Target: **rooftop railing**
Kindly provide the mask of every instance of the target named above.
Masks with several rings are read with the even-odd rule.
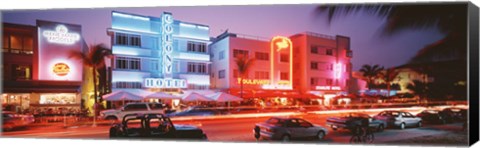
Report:
[[[311,32],[305,32],[306,35],[317,37],[322,38],[334,40],[337,38],[334,36],[322,34]]]

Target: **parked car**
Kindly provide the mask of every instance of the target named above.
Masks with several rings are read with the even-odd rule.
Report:
[[[362,120],[367,119],[365,120],[369,120],[369,125],[370,129],[375,129],[380,132],[384,130],[384,129],[387,125],[385,121],[381,120],[374,119],[367,114],[361,113],[350,113],[342,117],[333,117],[327,118],[327,120],[326,125],[333,129],[334,130],[336,130],[340,128],[349,130],[353,130],[356,126],[361,126]]]
[[[164,114],[166,109],[166,105],[165,104],[157,103],[151,103],[141,102],[139,103],[129,103],[118,109],[114,109],[106,110],[100,112],[100,118],[107,120],[122,120],[123,117],[127,114],[149,114],[151,113]]]
[[[299,118],[273,117],[264,122],[257,123],[254,128],[254,136],[258,139],[262,138],[263,139],[277,140],[281,140],[285,142],[294,139],[312,138],[319,139],[323,139],[328,132],[328,130],[321,126],[313,124],[303,119]]]
[[[417,114],[416,116],[421,118],[423,122],[433,124],[443,124],[447,123],[447,119],[445,115],[442,111],[438,110],[431,109],[427,109]]]
[[[387,123],[387,127],[399,127],[400,129],[404,129],[407,127],[421,127],[422,125],[422,119],[419,117],[415,116],[408,112],[402,111],[397,111],[389,110],[378,113],[378,115],[374,116],[374,119],[378,120],[382,120],[386,122]]]
[[[23,115],[8,111],[2,111],[2,127],[3,131],[10,131],[19,128],[25,127],[34,122],[35,120],[33,116],[34,115]]]
[[[162,114],[148,113],[150,114],[129,114],[124,116],[121,123],[117,123],[112,126],[109,131],[110,138],[151,138],[155,139],[158,138],[163,139],[161,138],[169,139],[167,138],[180,139],[191,139],[206,140],[207,137],[203,130],[195,126],[189,125],[176,125],[167,117]]]
[[[467,114],[468,110],[463,108],[460,108],[452,107],[450,108],[446,108],[441,111],[445,118],[447,123],[459,122],[463,122],[468,119],[467,118],[468,115]]]

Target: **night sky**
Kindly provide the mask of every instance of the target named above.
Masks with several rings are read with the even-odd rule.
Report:
[[[172,12],[174,19],[193,23],[204,24],[210,26],[210,36],[215,37],[227,29],[233,33],[245,34],[269,38],[278,35],[289,36],[298,33],[307,31],[330,35],[338,35],[349,36],[351,39],[351,48],[353,51],[353,57],[352,61],[354,70],[357,71],[364,64],[379,64],[386,67],[397,66],[404,64],[415,55],[418,50],[429,44],[441,39],[444,35],[435,28],[420,30],[405,30],[391,36],[382,36],[381,33],[384,20],[377,17],[361,13],[338,17],[329,25],[326,18],[326,14],[319,14],[315,9],[317,5],[253,5],[249,6],[205,6],[161,7],[127,8],[64,9],[48,10],[26,10],[4,11],[2,13],[3,22],[26,24],[31,25],[35,25],[36,19],[77,24],[82,25],[83,35],[88,44],[104,43],[109,46],[110,40],[106,33],[106,28],[111,27],[111,10],[150,16],[154,16],[159,17],[163,11]]]

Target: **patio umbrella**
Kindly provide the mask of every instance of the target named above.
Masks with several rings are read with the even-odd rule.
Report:
[[[197,93],[193,92],[190,93],[182,97],[182,101],[190,102],[191,101],[215,101],[207,97]]]
[[[239,97],[226,93],[222,92],[216,92],[218,93],[208,95],[206,96],[216,101],[217,102],[225,102],[238,101],[242,101],[243,99]]]
[[[222,92],[216,92],[218,93],[207,95],[207,96],[212,99],[216,101],[217,102],[227,102],[228,106],[229,109],[230,107],[230,102],[235,101],[242,101],[243,99],[239,97],[226,93]]]
[[[145,98],[163,99],[180,99],[181,97],[176,96],[161,92],[155,92],[151,93],[147,95],[145,95]]]
[[[126,100],[133,101],[140,101],[144,99],[145,98],[139,95],[136,95],[126,91],[122,90],[120,91],[116,91],[109,94],[103,95],[103,99],[107,100],[108,101],[123,101],[123,104],[126,104],[124,103]]]

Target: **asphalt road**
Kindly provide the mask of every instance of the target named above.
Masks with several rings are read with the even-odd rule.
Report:
[[[252,132],[255,123],[262,122],[268,119],[270,117],[251,117],[249,118],[227,119],[215,119],[191,121],[174,121],[174,124],[187,124],[199,126],[207,134],[209,141],[218,142],[256,142]],[[109,126],[104,125],[95,127],[88,126],[72,127],[67,128],[57,127],[29,127],[26,129],[8,132],[3,132],[2,136],[12,137],[35,138],[60,138],[103,139],[108,139],[108,132]],[[375,133],[375,144],[380,144],[395,141],[424,136],[439,135],[460,130],[461,130],[461,124],[434,125],[430,125],[424,124],[424,126],[420,128],[408,128],[403,130],[397,129],[386,129],[385,131]],[[304,143],[348,143],[349,139],[351,136],[349,132],[344,130],[340,130],[334,131],[330,129],[324,140],[316,140],[298,141]],[[294,116],[303,118],[317,125],[325,126],[326,118],[332,116],[337,116],[341,114],[303,114]]]

